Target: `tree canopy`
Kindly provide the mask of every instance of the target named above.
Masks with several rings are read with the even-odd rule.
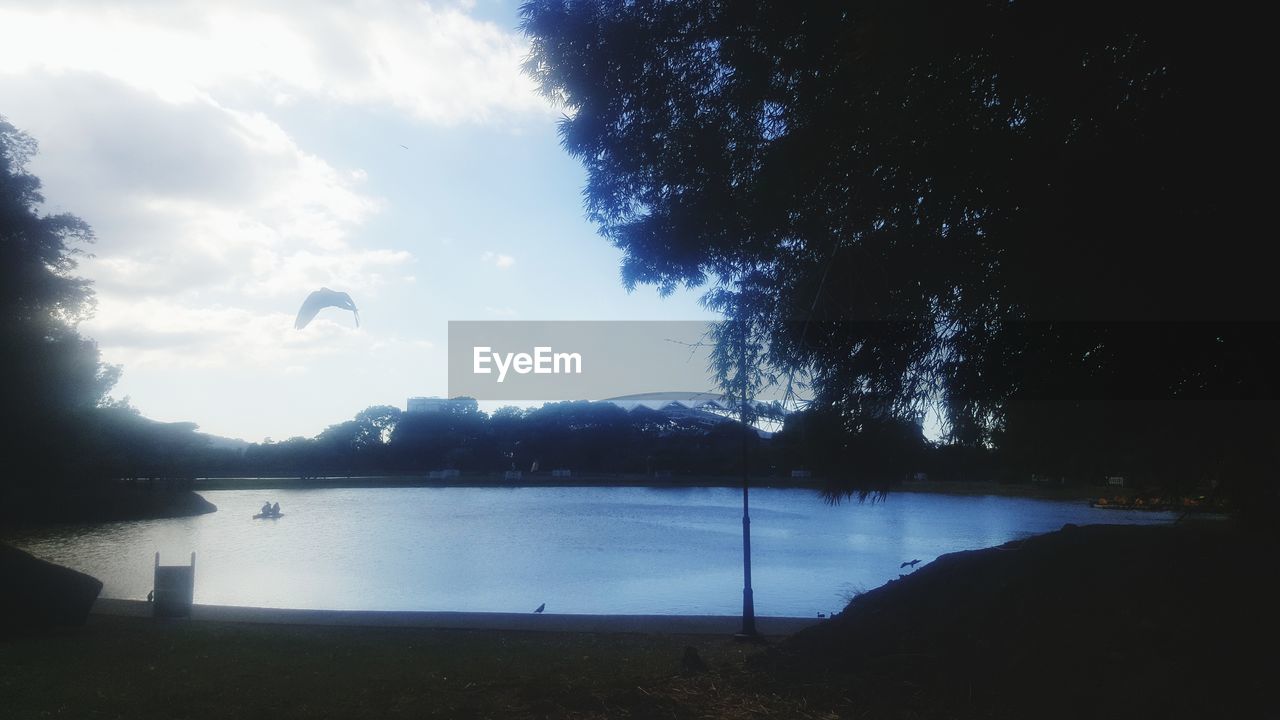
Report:
[[[93,241],[92,229],[82,220],[70,214],[42,214],[41,182],[26,169],[37,148],[36,142],[0,116],[0,374],[0,404],[5,410],[0,436],[0,448],[8,461],[37,471],[20,473],[23,479],[39,480],[71,467],[66,438],[84,420],[83,415],[104,402],[119,373],[118,368],[102,364],[96,344],[76,331],[77,324],[91,315],[95,304],[88,280],[73,275],[82,244]]]
[[[1280,344],[1271,265],[1256,222],[1264,191],[1248,171],[1267,136],[1259,129],[1257,70],[1263,66],[1250,22],[1227,13],[1156,3],[1041,3],[971,0],[764,2],[657,2],[530,0],[520,10],[532,48],[525,69],[563,109],[562,145],[586,167],[585,209],[602,234],[622,250],[625,285],[708,286],[706,302],[759,334],[770,365],[784,372],[807,372],[818,405],[834,408],[854,432],[868,419],[910,415],[931,404],[942,407],[952,437],[974,445],[1003,444],[1037,464],[1092,473],[1117,468],[1198,481],[1246,446],[1249,473],[1274,472],[1275,429],[1276,382],[1267,365]]]

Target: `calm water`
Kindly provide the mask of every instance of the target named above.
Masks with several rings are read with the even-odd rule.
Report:
[[[545,601],[548,613],[733,614],[741,612],[741,493],[732,489],[560,488],[408,488],[202,492],[220,511],[195,518],[126,522],[45,529],[7,539],[39,556],[92,574],[105,582],[104,597],[144,598],[150,588],[154,551],[168,564],[186,562],[192,550],[197,553],[196,602],[290,608],[434,610],[528,612]],[[917,558],[927,563],[943,553],[988,546],[1071,523],[1168,523],[1172,514],[1092,509],[1082,502],[1054,502],[1019,498],[899,493],[883,503],[826,506],[815,493],[803,490],[752,490],[753,584],[758,615],[809,616],[842,608],[850,594],[897,578],[900,562]],[[271,521],[250,519],[266,499],[280,502],[286,517]]]

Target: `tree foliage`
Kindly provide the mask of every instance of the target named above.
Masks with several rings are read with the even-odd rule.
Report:
[[[953,438],[975,446],[1003,445],[1028,463],[1177,475],[1179,481],[1206,480],[1228,455],[1251,475],[1275,473],[1277,387],[1269,363],[1280,346],[1272,272],[1256,220],[1265,192],[1247,170],[1262,146],[1255,75],[1263,65],[1251,23],[1230,13],[1156,3],[1042,3],[969,0],[766,2],[655,2],[532,0],[522,7],[523,29],[532,43],[525,70],[566,110],[560,129],[563,146],[587,168],[586,210],[603,235],[623,251],[623,281],[661,288],[710,285],[706,303],[757,331],[771,368],[808,377],[818,405],[831,408],[852,433],[866,420],[908,416],[940,404]]]
[[[352,420],[330,426],[314,438],[291,438],[283,442],[254,444],[228,466],[237,474],[299,475],[304,476],[422,474],[432,470],[451,469],[469,473],[538,472],[545,478],[553,469],[568,468],[576,475],[722,475],[740,472],[742,437],[740,423],[714,415],[667,413],[641,408],[627,412],[614,404],[581,401],[549,403],[534,409],[501,408],[487,416],[472,399],[460,399],[437,412],[404,413],[384,405],[367,409]],[[752,431],[752,472],[759,474],[776,473],[779,457]],[[395,416],[386,433],[376,432],[375,422]],[[804,448],[798,448],[789,460],[803,464]],[[219,460],[210,455],[201,461]]]
[[[0,373],[0,404],[5,410],[0,436],[0,450],[7,461],[34,469],[21,474],[21,480],[38,480],[62,474],[77,465],[74,452],[68,452],[68,441],[82,439],[85,417],[104,401],[120,369],[102,364],[96,344],[78,333],[75,326],[91,315],[95,304],[88,281],[73,274],[82,245],[94,239],[89,225],[71,214],[42,214],[41,182],[26,169],[37,148],[36,142],[0,116]]]

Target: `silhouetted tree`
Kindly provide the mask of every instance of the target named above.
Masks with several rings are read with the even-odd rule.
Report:
[[[489,469],[496,470],[504,470],[514,466],[522,448],[524,420],[525,413],[522,409],[511,406],[503,406],[489,416],[489,426],[493,463]]]
[[[517,460],[517,468],[528,470],[536,460],[542,468],[567,467],[590,468],[597,471],[618,472],[626,470],[635,438],[625,410],[611,403],[596,403],[578,401],[549,403],[527,412],[524,417],[524,438]]]
[[[324,468],[325,472],[343,474],[384,472],[391,468],[392,463],[389,455],[388,446],[403,413],[396,407],[383,405],[370,407],[358,413],[354,419],[328,427],[315,438],[315,447],[308,449],[308,454],[316,455],[308,465],[310,471],[302,474],[316,474],[317,469]]]
[[[40,181],[27,171],[27,164],[38,148],[34,140],[0,117],[0,374],[0,404],[5,410],[0,428],[0,454],[11,467],[31,468],[22,472],[5,472],[4,483],[27,482],[38,483],[70,476],[72,469],[80,466],[84,424],[89,414],[102,402],[118,376],[119,368],[102,364],[96,344],[75,331],[78,323],[92,315],[93,297],[88,281],[73,274],[80,246],[94,239],[87,223],[70,214],[44,215],[39,211],[43,200]]]
[[[809,469],[820,477],[842,479],[858,489],[864,498],[876,493],[886,492],[895,484],[928,467],[931,454],[920,427],[914,423],[895,418],[876,418],[865,416],[855,420],[829,406],[815,406],[787,417],[784,427],[774,437],[778,452],[787,467]]]
[[[1263,46],[1252,22],[1229,13],[1157,3],[1040,3],[963,0],[717,3],[532,0],[522,6],[523,28],[532,43],[526,70],[567,111],[560,128],[563,146],[587,168],[586,209],[604,236],[621,249],[624,284],[653,284],[663,291],[711,283],[706,303],[753,330],[771,368],[808,375],[819,407],[831,408],[846,426],[870,418],[909,417],[928,404],[942,404],[952,437],[971,446],[1009,446],[1029,470],[1042,463],[1093,473],[1102,466],[1177,474],[1179,483],[1234,479],[1258,487],[1277,470],[1277,386],[1269,361],[1280,347],[1272,272],[1257,217],[1267,198],[1248,167],[1270,133],[1261,129],[1257,84]]]
[[[487,417],[478,408],[478,404],[473,398],[460,398],[453,401],[437,412],[404,413],[398,421],[390,438],[390,449],[400,467],[417,471],[444,468],[472,470],[482,465],[484,459],[480,449],[484,444]]]
[[[403,414],[398,407],[386,405],[370,406],[356,415],[355,420],[367,428],[365,435],[365,445],[382,445],[389,442]]]

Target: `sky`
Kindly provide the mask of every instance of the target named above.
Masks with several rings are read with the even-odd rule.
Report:
[[[114,393],[157,421],[195,421],[204,432],[254,441],[312,435],[374,404],[404,405],[406,397],[446,395],[446,334],[449,320],[707,320],[716,316],[698,305],[698,289],[662,298],[650,286],[628,293],[619,281],[620,254],[585,220],[581,193],[586,173],[559,146],[555,125],[562,112],[541,98],[519,68],[528,46],[518,31],[517,2],[310,1],[0,0],[0,114],[39,141],[40,151],[28,169],[43,180],[47,212],[70,212],[90,222],[98,236],[77,271],[95,283],[97,313],[79,329],[99,343],[105,361],[124,366]],[[349,292],[360,309],[360,328],[348,313],[329,308],[302,332],[293,329],[294,316],[306,294],[323,286]]]

